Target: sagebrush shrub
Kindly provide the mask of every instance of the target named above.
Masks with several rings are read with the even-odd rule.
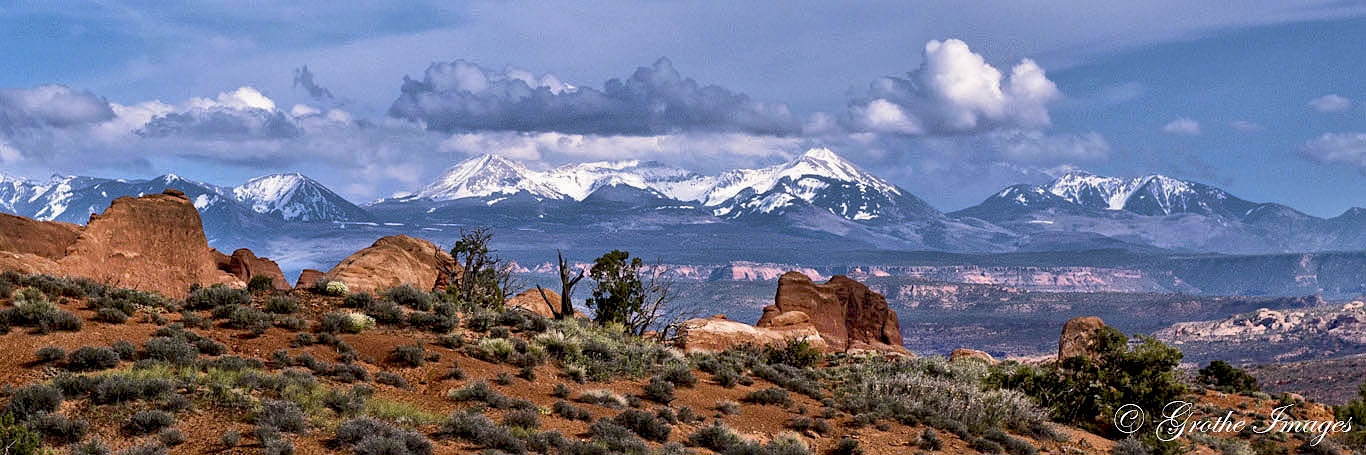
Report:
[[[630,430],[644,439],[659,442],[666,442],[672,430],[671,426],[665,422],[658,419],[656,415],[648,412],[633,409],[625,411],[613,418],[613,422]]]
[[[430,294],[424,292],[409,284],[404,284],[390,289],[383,295],[386,299],[394,303],[421,311],[430,311],[432,308],[432,298]]]
[[[28,426],[46,437],[62,443],[71,443],[83,440],[89,430],[89,425],[86,421],[78,419],[69,419],[64,415],[52,413],[44,413],[29,419]]]
[[[643,387],[643,398],[662,404],[667,404],[674,400],[674,384],[666,380],[660,376],[655,376]]]
[[[66,355],[66,350],[60,347],[54,346],[46,346],[35,351],[35,362],[39,364],[55,362],[65,359]]]
[[[573,405],[564,401],[557,401],[552,406],[552,412],[557,415],[566,419],[575,420],[588,421],[592,419],[592,413],[584,409]]]
[[[294,402],[267,399],[262,402],[261,410],[257,413],[255,421],[257,425],[274,427],[282,431],[293,433],[302,433],[306,431],[308,426],[307,418],[299,407]]]
[[[177,365],[186,365],[194,361],[198,355],[198,349],[191,345],[183,338],[161,337],[153,337],[143,344],[143,358],[165,362]]]
[[[220,307],[232,305],[249,305],[251,301],[251,295],[249,291],[241,289],[235,289],[222,285],[216,285],[205,288],[201,287],[192,291],[185,301],[185,307],[192,310],[210,310]]]
[[[349,446],[356,455],[430,455],[432,451],[432,444],[427,438],[419,433],[396,428],[389,424],[369,417],[359,417],[341,423],[337,428],[333,444],[339,446]]]
[[[519,454],[526,452],[526,443],[515,435],[506,427],[497,424],[484,415],[470,412],[458,412],[449,417],[441,425],[442,433],[477,444],[481,447]]]
[[[628,428],[622,426],[607,418],[600,418],[590,426],[590,431],[593,441],[606,447],[610,453],[618,453],[636,455],[646,455],[649,451],[648,445]]]
[[[67,355],[66,364],[66,368],[75,371],[89,371],[102,370],[116,367],[119,363],[120,359],[120,355],[112,348],[86,346],[76,349]]]
[[[294,298],[286,296],[272,296],[268,301],[266,305],[266,311],[276,314],[292,314],[300,310],[300,305]]]
[[[120,324],[124,323],[129,319],[129,315],[120,309],[114,308],[100,308],[97,312],[96,316],[98,320],[115,324]]]
[[[421,345],[416,344],[414,345],[403,345],[395,347],[391,352],[391,357],[396,362],[411,367],[421,366],[425,362],[426,353]]]
[[[262,275],[256,275],[251,278],[247,285],[247,290],[253,292],[259,292],[274,290],[274,281],[273,277]]]
[[[793,404],[786,390],[778,388],[772,387],[750,392],[741,401],[758,404],[788,406]]]
[[[708,449],[718,453],[724,453],[746,442],[737,433],[718,421],[715,424],[703,427],[688,436],[687,441],[690,446],[700,447]]]
[[[5,413],[13,416],[16,420],[25,421],[30,417],[42,413],[50,413],[55,412],[64,399],[62,392],[55,387],[45,384],[31,384],[15,389],[10,396],[9,402],[4,409]]]
[[[176,419],[172,414],[158,410],[145,410],[132,414],[124,424],[124,429],[129,433],[135,435],[147,434],[161,430],[174,424]]]
[[[514,410],[504,415],[503,424],[504,426],[526,429],[536,429],[540,428],[539,415],[539,411],[531,409]]]
[[[612,408],[620,408],[624,407],[628,404],[626,399],[620,395],[605,389],[595,389],[587,391],[581,393],[575,400],[579,402]]]

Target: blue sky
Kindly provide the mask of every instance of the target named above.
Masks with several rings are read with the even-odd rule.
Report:
[[[1042,181],[1068,168],[1125,176],[1157,172],[1215,184],[1249,200],[1285,203],[1314,215],[1329,216],[1366,203],[1366,52],[1366,3],[1249,1],[1227,6],[1168,1],[1099,4],[1079,1],[961,2],[600,2],[577,8],[559,2],[353,3],[348,8],[308,1],[269,6],[197,1],[169,9],[152,2],[48,3],[0,0],[0,171],[39,178],[54,172],[142,178],[170,172],[225,185],[270,172],[302,171],[358,202],[418,187],[452,162],[478,152],[498,153],[542,166],[591,159],[653,158],[705,172],[776,162],[821,144],[947,210],[962,208],[1009,184]]]

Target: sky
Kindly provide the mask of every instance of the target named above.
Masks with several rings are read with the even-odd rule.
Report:
[[[495,2],[281,2],[265,5],[230,2],[0,2],[0,172],[42,180],[55,173],[144,179],[170,172],[224,186],[272,172],[304,172],[357,203],[419,188],[456,161],[490,152],[542,167],[590,160],[653,159],[706,173],[778,163],[822,145],[947,211],[964,208],[1013,183],[1041,183],[1071,169],[1125,177],[1159,173],[1216,185],[1248,200],[1286,204],[1313,215],[1329,217],[1366,203],[1366,32],[1366,1],[1141,2],[1037,1],[711,2],[707,1]]]

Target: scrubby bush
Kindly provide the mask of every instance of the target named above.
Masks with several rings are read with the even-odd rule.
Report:
[[[660,376],[674,386],[687,388],[695,386],[698,380],[691,367],[685,363],[677,363],[666,367]]]
[[[520,409],[505,414],[502,424],[506,426],[531,430],[540,428],[539,417],[539,411],[532,409]]]
[[[295,448],[291,440],[280,438],[271,439],[264,442],[262,453],[264,455],[295,455]]]
[[[566,419],[575,420],[588,421],[592,419],[592,414],[585,409],[573,405],[564,401],[557,401],[552,406],[552,412],[557,415]]]
[[[49,413],[43,413],[29,419],[28,424],[29,428],[40,433],[49,439],[65,444],[82,440],[89,431],[89,425],[86,421],[78,419],[69,419],[61,414]]]
[[[28,429],[24,426],[16,422],[14,417],[8,412],[0,416],[0,444],[4,444],[8,455],[36,455],[40,453],[40,435]]]
[[[497,409],[535,407],[532,403],[523,400],[510,398],[494,390],[485,381],[479,381],[458,389],[452,389],[447,392],[447,398],[457,401],[475,401],[482,402],[491,407]]]
[[[19,326],[32,327],[39,333],[47,333],[53,330],[78,331],[82,328],[83,324],[80,318],[73,314],[62,310],[54,304],[50,302],[44,293],[36,288],[29,287],[18,290],[11,297],[11,303],[13,307],[0,311],[0,326],[7,327],[13,325]]]
[[[432,444],[426,437],[418,433],[396,428],[384,422],[368,417],[360,417],[343,422],[338,426],[333,444],[340,447],[350,447],[352,451],[358,455],[430,455],[432,451]]]
[[[837,455],[859,455],[863,453],[858,440],[845,436],[839,440],[831,451],[832,454]]]
[[[355,308],[362,309],[366,307],[375,300],[372,294],[365,292],[359,292],[346,295],[342,302],[342,306],[350,308]]]
[[[158,441],[163,445],[170,447],[178,446],[189,440],[180,430],[173,428],[168,428],[158,434]]]
[[[673,384],[660,376],[655,376],[643,387],[643,398],[662,404],[667,404],[674,400],[674,395],[675,389]]]
[[[669,424],[658,419],[656,415],[648,412],[633,409],[622,412],[611,420],[615,423],[630,430],[644,439],[663,443],[667,440],[672,428]]]
[[[66,356],[66,352],[63,348],[55,346],[46,346],[35,351],[35,362],[39,364],[49,363],[63,360]]]
[[[708,449],[718,453],[724,453],[747,442],[735,432],[723,424],[718,421],[715,424],[703,427],[688,436],[687,441],[688,445],[696,447],[700,447]]]
[[[227,315],[228,322],[226,327],[241,329],[250,331],[254,335],[260,336],[273,325],[274,318],[269,314],[256,309],[244,306],[239,306],[234,308]]]
[[[338,281],[328,281],[324,286],[325,295],[342,296],[349,294],[349,288],[345,283]]]
[[[714,405],[714,409],[724,415],[737,415],[741,413],[741,409],[740,404],[733,401],[725,400],[721,400]]]
[[[430,294],[424,292],[409,284],[404,284],[390,289],[383,295],[386,299],[394,303],[421,311],[430,311],[432,308],[432,298]]]
[[[943,441],[935,430],[931,428],[926,428],[919,437],[918,444],[921,449],[932,451],[937,451],[941,449],[943,445]]]
[[[251,292],[262,292],[269,291],[274,289],[274,281],[273,277],[262,275],[256,275],[251,278],[247,284],[247,290]]]
[[[391,358],[397,363],[411,367],[421,366],[425,359],[426,354],[423,348],[419,343],[412,345],[402,345],[394,348],[391,352]]]
[[[276,314],[292,314],[300,310],[300,305],[294,298],[286,296],[272,296],[268,301],[266,305],[266,311]]]
[[[404,322],[406,318],[406,313],[402,308],[393,302],[383,301],[375,301],[368,305],[364,309],[364,313],[372,317],[376,322],[384,324],[398,324]]]
[[[1197,378],[1198,383],[1212,387],[1226,393],[1250,393],[1260,391],[1256,379],[1244,370],[1235,367],[1221,360],[1215,360],[1205,367],[1199,370]]]
[[[9,396],[10,400],[4,409],[4,413],[12,415],[16,420],[24,421],[40,413],[48,413],[55,412],[64,399],[62,392],[55,387],[45,384],[33,384],[19,387]]]
[[[444,421],[441,426],[441,433],[477,444],[483,448],[494,449],[517,454],[526,453],[526,443],[515,435],[506,427],[497,424],[481,414],[469,412],[460,412],[454,414]]]
[[[143,357],[141,358],[161,361],[176,365],[186,365],[194,361],[198,355],[198,349],[191,345],[183,338],[175,337],[153,337],[143,344]]]
[[[367,386],[358,386],[348,391],[343,392],[337,389],[330,389],[323,394],[321,401],[323,406],[334,411],[338,414],[344,416],[350,416],[358,414],[364,410],[368,399],[373,391]]]
[[[558,398],[567,398],[571,395],[572,391],[569,387],[562,383],[557,383],[554,387],[552,391],[551,396]]]
[[[587,391],[581,393],[575,400],[579,402],[612,408],[620,408],[624,407],[628,404],[625,398],[609,390],[603,389],[595,389]]]
[[[798,432],[812,432],[823,435],[830,433],[831,429],[830,425],[825,419],[813,418],[805,416],[798,416],[789,420],[784,426]]]
[[[123,324],[129,319],[129,315],[123,311],[116,308],[101,308],[97,311],[96,318],[99,320],[115,324]]]
[[[172,414],[158,410],[144,410],[133,414],[124,424],[124,429],[129,433],[135,435],[147,434],[161,430],[174,424],[176,419]]]
[[[192,310],[208,310],[231,305],[249,305],[251,301],[251,293],[246,290],[230,288],[224,285],[213,285],[213,286],[194,289],[185,300],[185,308]]]
[[[696,414],[691,407],[687,406],[678,407],[677,413],[677,417],[680,422],[687,423],[691,423],[695,421],[704,419],[704,417]]]
[[[493,378],[493,383],[498,385],[507,386],[513,384],[514,380],[513,376],[505,372],[501,372]]]
[[[800,368],[807,368],[815,366],[824,359],[824,354],[810,343],[806,338],[789,338],[781,345],[769,345],[764,348],[764,356],[768,364],[782,364]]]
[[[286,432],[295,433],[302,433],[307,430],[308,424],[306,417],[300,408],[294,402],[267,399],[262,402],[261,410],[256,414],[255,423],[260,426],[270,426]]]
[[[765,389],[750,392],[741,400],[745,402],[758,404],[787,406],[791,405],[792,401],[788,395],[787,391],[779,388],[770,387]]]
[[[121,340],[114,343],[111,347],[119,356],[123,360],[136,360],[137,346],[130,342],[125,340]]]
[[[69,455],[109,455],[110,450],[99,437],[95,437],[87,441],[75,443],[71,444],[68,448]]]
[[[116,367],[119,363],[120,359],[120,355],[112,348],[86,346],[77,349],[68,354],[66,361],[66,368],[75,371],[91,371],[102,370]]]
[[[365,314],[350,312],[346,313],[338,312],[330,312],[323,315],[319,323],[319,331],[325,333],[360,333],[374,327],[376,322],[375,319]]]
[[[226,449],[234,448],[241,442],[241,435],[239,431],[235,430],[229,430],[224,432],[220,438],[221,445]]]

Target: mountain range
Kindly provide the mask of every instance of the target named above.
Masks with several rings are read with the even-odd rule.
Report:
[[[1044,185],[1011,185],[974,206],[946,214],[907,191],[848,162],[828,149],[816,148],[779,165],[705,175],[653,161],[580,162],[540,171],[496,155],[481,155],[456,163],[423,188],[356,206],[311,178],[296,173],[267,175],[236,186],[219,186],[168,175],[148,180],[107,179],[81,176],[55,176],[45,183],[0,175],[0,211],[41,219],[82,223],[118,196],[134,196],[174,188],[185,192],[200,210],[210,239],[251,237],[288,225],[363,224],[404,230],[477,225],[520,230],[565,226],[601,232],[638,231],[672,232],[692,228],[762,239],[770,233],[814,239],[833,239],[872,250],[973,252],[1127,250],[1136,252],[1249,254],[1366,250],[1366,209],[1354,208],[1332,219],[1313,217],[1281,204],[1250,202],[1206,184],[1159,175],[1130,178],[1107,177],[1072,171]]]

